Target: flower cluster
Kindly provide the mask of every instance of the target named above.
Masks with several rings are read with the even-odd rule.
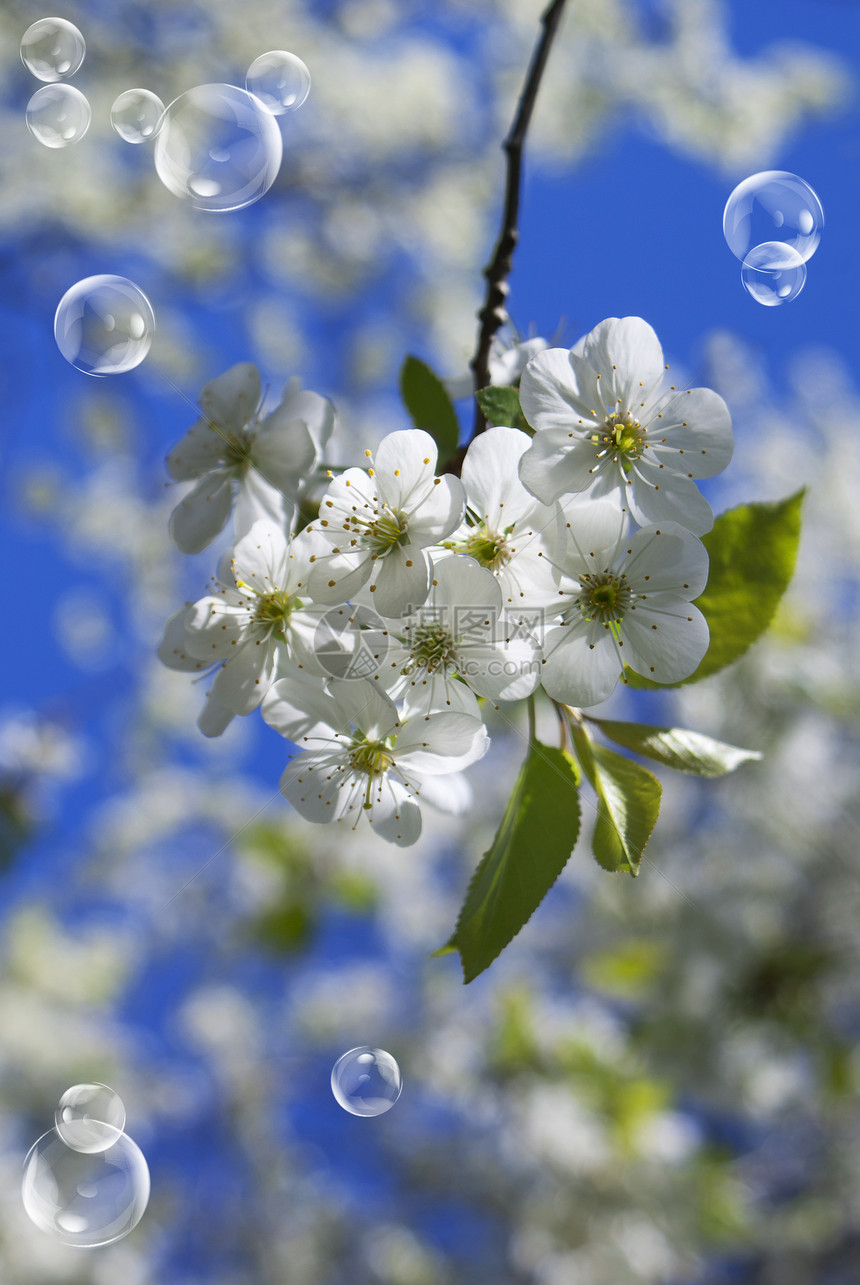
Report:
[[[628,666],[660,683],[690,676],[708,648],[708,628],[693,601],[705,588],[709,560],[698,536],[711,528],[713,516],[695,481],[725,467],[733,450],[730,417],[721,397],[707,389],[664,390],[664,359],[654,331],[639,318],[605,320],[570,351],[536,346],[521,375],[520,402],[534,435],[504,426],[489,428],[468,446],[460,476],[437,474],[437,446],[420,428],[392,432],[364,464],[328,478],[315,518],[297,530],[298,507],[334,420],[328,402],[292,387],[274,413],[259,421],[260,381],[254,366],[239,365],[206,386],[200,399],[204,415],[167,459],[173,477],[195,482],[174,513],[171,530],[180,549],[197,550],[215,538],[236,500],[236,546],[223,558],[210,593],[171,616],[159,654],[171,668],[215,673],[199,727],[217,736],[232,718],[260,707],[265,720],[297,748],[281,779],[281,790],[301,814],[314,821],[367,819],[385,839],[406,846],[419,836],[421,801],[458,813],[468,807],[469,791],[461,772],[489,749],[481,703],[529,698],[539,686],[561,706],[591,706],[608,697]]]

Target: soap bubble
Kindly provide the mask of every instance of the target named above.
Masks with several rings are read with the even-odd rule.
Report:
[[[25,1159],[22,1192],[24,1207],[31,1220],[41,1229],[66,1244],[88,1248],[105,1245],[121,1238],[136,1226],[146,1209],[150,1192],[150,1177],[145,1158],[135,1143],[122,1133],[107,1150],[88,1154],[69,1148],[53,1128],[36,1142]]]
[[[276,179],[283,151],[280,131],[273,117],[254,96],[242,89],[226,84],[215,83],[198,86],[181,95],[167,107],[155,146],[154,157],[157,173],[167,188],[199,209],[221,212],[244,208],[262,197]]]
[[[775,306],[794,300],[803,288],[807,277],[807,267],[800,255],[793,247],[783,242],[767,242],[752,249],[744,259],[741,271],[741,278],[744,287],[754,300],[765,306]]]
[[[248,70],[245,83],[247,90],[258,98],[271,113],[278,115],[300,108],[307,98],[312,84],[310,74],[304,62],[294,54],[284,51],[270,51],[257,57]]]
[[[86,133],[91,121],[91,110],[88,100],[78,89],[69,84],[44,85],[32,95],[26,109],[26,124],[32,135],[42,144],[51,148],[62,148],[80,140]]]
[[[84,37],[78,28],[64,18],[50,17],[35,21],[27,30],[21,40],[20,53],[22,62],[37,79],[47,82],[53,82],[74,74],[80,67],[84,59],[86,48]]]
[[[139,144],[154,138],[159,130],[164,111],[164,106],[160,99],[152,92],[141,88],[135,88],[123,92],[116,99],[111,107],[110,118],[111,124],[116,133],[125,141],[134,144]]]
[[[389,1110],[399,1098],[402,1088],[402,1078],[398,1064],[392,1056],[384,1050],[367,1046],[359,1046],[343,1054],[335,1063],[331,1075],[332,1091],[339,1104],[347,1111],[354,1115],[368,1117],[378,1116]]]
[[[55,1112],[56,1131],[67,1146],[82,1153],[96,1153],[106,1150],[114,1144],[122,1133],[125,1125],[125,1108],[119,1096],[107,1086],[97,1083],[87,1083],[73,1086],[63,1094]]]
[[[122,276],[98,275],[80,280],[64,294],[57,308],[54,323],[55,339],[62,355],[74,366],[85,373],[96,376],[124,373],[138,366],[147,355],[155,328],[155,318],[149,301],[137,285]]]
[[[794,174],[783,171],[766,171],[749,176],[734,189],[726,204],[723,217],[723,229],[728,246],[742,262],[754,247],[775,242],[786,244],[793,248],[804,262],[811,257],[819,243],[824,216],[819,198],[809,184]]]

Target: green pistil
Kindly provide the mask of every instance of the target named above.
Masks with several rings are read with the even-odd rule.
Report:
[[[584,574],[580,576],[581,591],[578,602],[579,608],[587,620],[594,620],[612,626],[620,622],[630,605],[631,591],[625,575],[604,572],[592,574]]]
[[[417,667],[422,667],[431,673],[440,668],[444,669],[455,662],[457,653],[454,640],[449,630],[439,623],[420,624],[413,632],[410,645],[411,649],[411,659],[403,673],[409,673]]]
[[[493,533],[482,523],[464,540],[457,544],[458,551],[474,558],[480,565],[495,571],[504,566],[509,560],[511,555],[507,545],[506,537],[510,529],[505,534]]]
[[[390,747],[385,740],[372,741],[364,737],[354,739],[349,754],[349,763],[353,770],[367,775],[368,779],[363,807],[366,811],[372,809],[371,794],[374,779],[383,775],[392,767],[394,760]]]
[[[247,434],[231,434],[226,437],[224,448],[224,460],[229,466],[243,470],[247,468],[251,461],[250,455],[252,440]]]
[[[598,458],[603,459],[609,457],[620,463],[625,472],[629,473],[632,469],[634,461],[639,459],[645,447],[644,439],[646,431],[628,412],[608,414],[599,432],[591,438],[598,446]]]
[[[255,622],[261,625],[273,628],[276,633],[285,634],[293,610],[302,606],[301,602],[298,598],[283,591],[276,591],[259,597],[255,607],[254,616]]]
[[[365,544],[370,548],[373,555],[377,557],[386,554],[394,547],[408,544],[407,518],[390,509],[381,517],[369,523],[362,532]]]

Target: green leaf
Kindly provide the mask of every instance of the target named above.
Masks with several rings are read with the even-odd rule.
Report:
[[[483,972],[522,928],[561,873],[579,834],[580,812],[578,793],[579,775],[574,760],[564,751],[533,742],[515,785],[491,848],[485,853],[474,874],[454,932],[448,943],[437,954],[459,951],[466,984]]]
[[[476,396],[481,409],[489,425],[513,427],[534,434],[526,419],[521,408],[519,393],[517,387],[497,386],[490,386],[477,391]]]
[[[589,720],[597,725],[608,738],[638,754],[652,758],[673,769],[706,777],[718,777],[733,771],[744,762],[762,759],[759,752],[743,749],[686,729],[661,727],[595,718]]]
[[[708,651],[696,670],[680,683],[658,684],[628,669],[625,674],[631,685],[638,688],[655,688],[684,685],[706,678],[739,658],[768,628],[793,574],[800,536],[802,500],[805,492],[804,488],[783,500],[771,503],[757,502],[739,506],[719,516],[711,532],[702,538],[710,559],[708,585],[696,604],[707,620],[711,636]]]
[[[401,368],[399,381],[402,400],[416,427],[427,431],[433,438],[439,450],[439,464],[443,465],[455,456],[458,448],[460,427],[455,409],[448,393],[438,376],[422,360],[408,354]]]
[[[574,726],[573,732],[576,749],[582,768],[598,797],[598,813],[592,838],[593,855],[603,868],[613,872],[624,871],[637,876],[643,852],[654,828],[659,812],[662,789],[660,783],[651,772],[628,759],[592,742],[583,728]]]

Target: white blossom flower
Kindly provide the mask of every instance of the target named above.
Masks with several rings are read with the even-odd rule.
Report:
[[[320,517],[305,529],[317,536],[309,584],[314,598],[322,603],[341,603],[351,599],[367,583],[374,607],[382,616],[397,617],[405,610],[413,610],[425,602],[430,586],[431,564],[427,548],[445,539],[462,522],[465,500],[462,482],[448,473],[436,479],[437,447],[429,434],[416,428],[387,434],[379,446],[370,469],[350,468],[331,482],[320,504]]]
[[[534,355],[548,348],[548,341],[539,337],[518,341],[514,336],[504,337],[497,334],[493,341],[489,361],[489,382],[491,386],[509,386],[516,385],[527,363]],[[474,379],[471,370],[463,374],[446,379],[442,381],[451,398],[455,400],[470,397],[474,390]]]
[[[508,427],[493,427],[478,435],[469,446],[464,459],[461,474],[467,505],[465,520],[445,543],[445,547],[470,556],[493,573],[499,582],[504,602],[512,611],[517,607],[544,608],[555,601],[557,589],[546,555],[554,551],[561,514],[558,504],[543,504],[521,484],[518,472],[520,460],[532,443],[527,433]]]
[[[368,680],[331,680],[327,687],[302,678],[277,680],[262,703],[264,720],[303,750],[281,777],[280,790],[301,815],[314,822],[350,820],[355,827],[363,814],[383,839],[404,847],[416,842],[421,830],[420,795],[449,811],[458,812],[468,804],[468,793],[464,792],[460,771],[483,756],[490,744],[483,725],[468,715],[450,712],[428,715],[415,712],[399,718],[394,702]],[[446,793],[446,781],[433,779],[451,774],[451,790]]]
[[[520,476],[527,489],[547,503],[569,493],[616,497],[640,526],[672,519],[697,535],[709,531],[713,524],[712,510],[693,480],[718,474],[729,462],[733,447],[731,420],[725,402],[716,392],[705,388],[663,391],[664,366],[662,349],[652,328],[639,317],[605,319],[568,352],[557,348],[538,354],[526,365],[519,392],[524,413],[536,436],[520,462]]]
[[[476,694],[495,700],[518,700],[531,694],[540,682],[540,649],[534,638],[522,634],[502,610],[502,595],[497,579],[472,558],[454,554],[434,564],[433,581],[426,604],[413,613],[389,624],[388,646],[381,669],[382,680],[391,695],[406,698],[409,707],[429,712],[450,709],[481,718]]]
[[[158,656],[171,668],[190,671],[219,666],[199,725],[206,735],[219,735],[229,721],[229,714],[246,715],[256,708],[279,672],[292,668],[322,674],[314,652],[315,637],[325,609],[313,605],[307,593],[308,549],[301,536],[288,541],[281,530],[262,520],[222,559],[215,592],[177,611],[168,622]]]
[[[548,628],[544,641],[543,687],[552,698],[569,705],[592,706],[608,697],[627,666],[657,682],[673,683],[691,675],[705,654],[710,643],[707,622],[692,602],[706,587],[709,560],[702,542],[672,521],[644,528],[629,538],[625,532],[626,518],[616,511],[614,517],[603,507],[579,533],[573,523],[569,529],[569,541],[558,563],[561,622]],[[603,540],[598,539],[598,524],[603,526]]]
[[[290,382],[279,405],[265,419],[260,419],[261,386],[259,371],[251,363],[241,363],[206,384],[199,399],[203,414],[166,458],[168,470],[176,481],[196,480],[196,484],[171,513],[169,532],[180,550],[193,554],[205,548],[225,525],[235,499],[234,534],[239,539],[261,518],[268,518],[287,531],[293,527],[300,488],[332,430],[335,415],[331,404],[314,392],[302,391],[296,380]]]

